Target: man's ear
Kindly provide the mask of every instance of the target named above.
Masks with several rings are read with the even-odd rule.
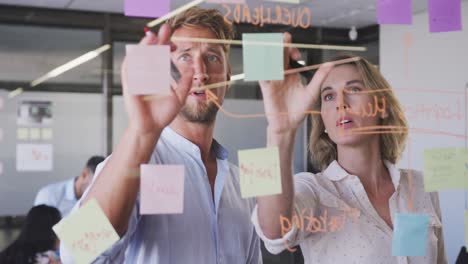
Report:
[[[227,76],[225,77],[227,77],[227,81],[230,81],[231,79],[231,67],[229,63],[227,65],[227,74],[226,72]]]

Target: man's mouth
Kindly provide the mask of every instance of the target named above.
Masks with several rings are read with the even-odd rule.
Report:
[[[192,96],[198,99],[206,100],[207,99],[207,95],[205,91],[203,90],[195,91],[190,93],[190,96]]]

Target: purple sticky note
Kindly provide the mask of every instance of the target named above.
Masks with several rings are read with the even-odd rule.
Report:
[[[166,14],[170,11],[170,0],[125,0],[124,8],[124,12],[125,16],[140,17],[146,17],[153,18],[160,17]]]
[[[429,24],[430,32],[440,32],[459,31],[462,29],[461,20],[461,0],[429,0]]]
[[[379,24],[412,24],[412,4],[411,0],[377,0],[377,19]]]
[[[153,95],[151,94],[168,95],[171,93],[170,82],[171,78],[170,71],[170,47],[167,45],[126,45],[127,69],[126,74],[129,94],[142,95]]]
[[[184,165],[157,165],[143,164],[140,168],[141,175],[140,186],[140,214],[179,214],[183,212],[184,188]]]

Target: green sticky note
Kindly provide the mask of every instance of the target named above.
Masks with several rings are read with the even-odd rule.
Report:
[[[457,171],[456,175],[459,175],[461,178],[460,185],[462,189],[468,190],[468,148],[459,148],[457,152],[457,169],[460,171]]]
[[[464,182],[463,175],[457,167],[458,166],[456,148],[436,148],[434,149],[428,149],[424,151],[424,181],[425,191],[429,192],[445,190],[461,189],[464,185],[460,184]]]
[[[280,194],[282,191],[279,158],[279,152],[277,147],[273,147],[269,148],[265,148],[245,150],[239,150],[238,155],[240,174],[241,196],[244,198],[268,195]]]
[[[242,35],[243,43],[243,66],[246,81],[273,80],[284,80],[283,43],[283,35],[280,33],[245,33]]]
[[[54,231],[70,253],[74,259],[75,263],[80,264],[90,263],[106,250],[112,245],[120,239],[118,235],[99,206],[96,200],[93,199],[80,208],[75,212],[65,218],[53,227]]]

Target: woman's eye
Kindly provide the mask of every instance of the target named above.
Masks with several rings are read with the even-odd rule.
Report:
[[[328,101],[332,99],[334,97],[330,94],[326,94],[328,95],[325,95],[323,100],[326,101]]]
[[[353,87],[349,90],[352,92],[358,92],[362,90],[358,87]]]

